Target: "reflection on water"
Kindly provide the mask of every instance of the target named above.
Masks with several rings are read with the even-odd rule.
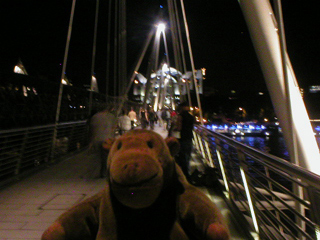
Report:
[[[273,155],[284,159],[289,160],[289,154],[286,148],[285,142],[282,136],[259,137],[248,136],[244,137],[234,137],[234,139],[238,141],[261,151],[269,153]]]

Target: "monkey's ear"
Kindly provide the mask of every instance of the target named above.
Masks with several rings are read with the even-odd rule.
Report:
[[[105,151],[109,152],[112,146],[115,141],[115,138],[110,138],[106,139],[102,144],[102,147]]]
[[[165,140],[166,143],[169,149],[172,156],[174,156],[178,154],[180,149],[180,144],[178,140],[174,137],[167,137]]]

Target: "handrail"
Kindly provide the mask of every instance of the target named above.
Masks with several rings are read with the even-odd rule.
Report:
[[[319,175],[316,174],[305,169],[273,155],[263,152],[257,150],[251,147],[240,142],[238,142],[220,133],[214,132],[215,136],[216,135],[227,144],[241,150],[246,152],[247,154],[251,154],[259,158],[263,158],[267,159],[267,163],[272,164],[270,165],[275,165],[281,169],[281,170],[286,171],[293,175],[302,175],[303,178],[307,181],[309,182],[307,183],[312,185],[316,184],[319,188],[319,183],[315,182],[319,179]],[[211,131],[207,129],[206,129],[206,131]]]
[[[203,126],[196,125],[194,132],[194,145],[202,156],[205,165],[209,168],[213,167],[218,170],[219,180],[224,188],[224,192],[226,199],[231,205],[236,207],[237,211],[241,212],[245,219],[249,219],[250,231],[258,234],[260,239],[319,239],[320,219],[320,210],[319,206],[320,198],[320,176],[285,160],[267,153],[262,152],[230,138],[222,134],[210,130]],[[210,151],[203,152],[207,145]],[[303,194],[296,194],[297,189]]]

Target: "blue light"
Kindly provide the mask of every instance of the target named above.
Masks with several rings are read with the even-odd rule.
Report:
[[[163,5],[160,5],[160,8],[163,8]]]

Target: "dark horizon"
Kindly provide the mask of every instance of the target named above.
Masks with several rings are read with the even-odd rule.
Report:
[[[214,1],[185,1],[186,14],[189,27],[191,44],[194,55],[195,68],[199,69],[203,67],[207,69],[207,77],[204,83],[207,89],[214,89],[219,91],[240,90],[248,87],[258,91],[265,90],[265,84],[238,2],[229,0],[218,0]],[[5,7],[1,8],[2,24],[5,33],[1,47],[1,71],[8,71],[20,58],[30,75],[55,80],[60,78],[72,0],[55,3],[34,0],[26,2],[27,1],[11,0]],[[318,21],[314,1],[309,1],[302,4],[298,1],[283,1],[283,12],[288,52],[300,86],[305,88],[311,85],[320,85],[319,73],[320,55],[319,37],[317,25]],[[90,83],[91,61],[95,6],[95,2],[77,1],[66,75],[72,80],[73,84],[81,86]],[[157,1],[151,4],[149,1],[138,4],[127,1],[127,23],[128,75],[151,28],[161,16],[166,22],[167,9],[165,3],[163,9],[158,8],[163,1]],[[98,31],[97,55],[95,71],[102,92],[105,88],[106,55],[107,13],[107,3],[100,0],[99,26]],[[170,35],[169,30],[166,35]]]

